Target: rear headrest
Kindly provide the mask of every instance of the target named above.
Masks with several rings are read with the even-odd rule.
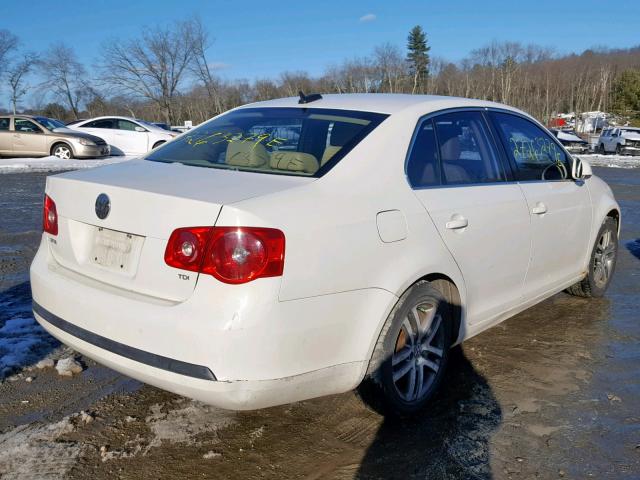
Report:
[[[270,165],[272,169],[295,171],[309,173],[313,174],[317,171],[319,167],[317,159],[313,155],[301,152],[279,151],[274,151],[271,155]]]
[[[226,153],[225,162],[227,165],[253,167],[260,167],[269,163],[269,154],[265,147],[261,144],[249,143],[244,143],[236,141],[229,143]]]
[[[331,130],[330,141],[330,145],[334,146],[338,146],[342,147],[357,135],[364,127],[364,125],[357,124],[353,123],[341,122],[335,122]]]
[[[448,139],[441,147],[440,150],[442,157],[442,162],[451,161],[458,161],[460,158],[461,148],[458,136],[454,136]]]
[[[454,125],[449,125],[441,123],[437,123],[437,133],[439,142],[442,144],[453,137],[461,136],[462,130],[460,126]]]

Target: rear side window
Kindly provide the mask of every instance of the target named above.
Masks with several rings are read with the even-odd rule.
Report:
[[[9,118],[0,118],[0,131],[4,131],[9,130],[10,120]]]
[[[516,168],[517,179],[522,181],[533,180],[562,180],[568,178],[570,170],[569,160],[563,149],[558,145],[554,139],[539,127],[530,121],[518,116],[505,113],[491,112],[490,114],[495,123],[508,155]]]
[[[81,126],[81,128],[94,128],[113,129],[114,127],[114,121],[111,119],[100,119],[102,120],[98,120],[90,122]]]
[[[441,181],[440,164],[438,158],[437,144],[432,120],[429,119],[422,122],[416,133],[407,163],[407,176],[412,187],[416,188],[440,185]]]
[[[369,112],[307,108],[246,108],[227,113],[192,130],[148,155],[147,160],[172,163],[178,162],[186,165],[288,175],[321,176],[341,159],[385,119],[387,115]]]
[[[446,114],[434,118],[435,130],[439,148],[443,183],[453,185],[497,182],[505,180],[503,170],[496,150],[490,138],[488,128],[481,113],[469,111]]]

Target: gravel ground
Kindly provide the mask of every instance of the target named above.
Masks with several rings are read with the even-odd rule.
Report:
[[[0,475],[1,479],[214,478],[329,478],[346,479],[429,478],[510,479],[553,478],[640,479],[640,257],[640,169],[595,169],[612,186],[624,212],[619,264],[612,286],[604,300],[584,300],[561,294],[468,341],[456,351],[445,388],[424,415],[412,422],[384,420],[350,393],[252,412],[237,413],[219,410],[136,382],[63,348],[34,324],[29,311],[28,267],[40,237],[40,204],[46,174],[33,173],[0,176],[0,348],[0,379]],[[52,367],[36,368],[35,363],[44,359],[56,360],[75,356],[84,370],[79,374],[63,378]],[[3,358],[2,341],[26,342],[19,358]]]

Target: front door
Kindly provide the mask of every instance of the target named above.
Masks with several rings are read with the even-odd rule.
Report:
[[[143,128],[131,121],[118,118],[116,130],[114,132],[117,139],[117,143],[126,154],[142,154],[148,152],[148,132],[136,130],[136,127]]]
[[[463,275],[467,291],[467,317],[470,325],[490,320],[522,301],[523,286],[530,255],[530,221],[524,196],[517,183],[508,181],[510,173],[504,167],[482,113],[478,111],[463,111],[439,115],[425,120],[418,126],[407,166],[407,174],[417,197],[423,204],[444,242],[456,261]]]
[[[554,289],[584,273],[590,248],[589,244],[592,214],[589,192],[584,182],[571,180],[571,159],[554,137],[528,119],[509,113],[491,112],[490,115],[507,151],[520,186],[525,196],[531,219],[532,245],[532,258],[525,284],[525,294],[531,298]]]
[[[20,118],[14,118],[14,130],[12,138],[12,147],[15,154],[20,155],[48,155],[46,136],[43,130],[31,120]]]

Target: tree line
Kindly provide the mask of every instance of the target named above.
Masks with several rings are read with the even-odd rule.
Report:
[[[168,26],[145,29],[139,38],[106,41],[99,53],[98,65],[91,73],[78,59],[72,47],[63,43],[53,44],[40,53],[22,50],[19,38],[6,30],[0,30],[0,87],[8,94],[10,111],[19,111],[27,94],[36,105],[28,111],[68,120],[103,115],[121,114],[174,124],[189,120],[198,123],[236,106],[250,102],[297,95],[298,91],[332,93],[424,93],[486,99],[509,104],[527,111],[544,122],[559,112],[611,111],[640,119],[640,47],[612,50],[604,48],[590,49],[579,54],[559,55],[550,48],[513,42],[493,42],[471,51],[467,57],[456,63],[431,55],[426,35],[422,27],[416,26],[409,32],[404,50],[393,43],[384,43],[374,48],[370,55],[343,60],[327,67],[321,75],[312,76],[303,71],[283,71],[278,78],[250,80],[223,80],[210,60],[214,41],[201,21],[194,17]]]

